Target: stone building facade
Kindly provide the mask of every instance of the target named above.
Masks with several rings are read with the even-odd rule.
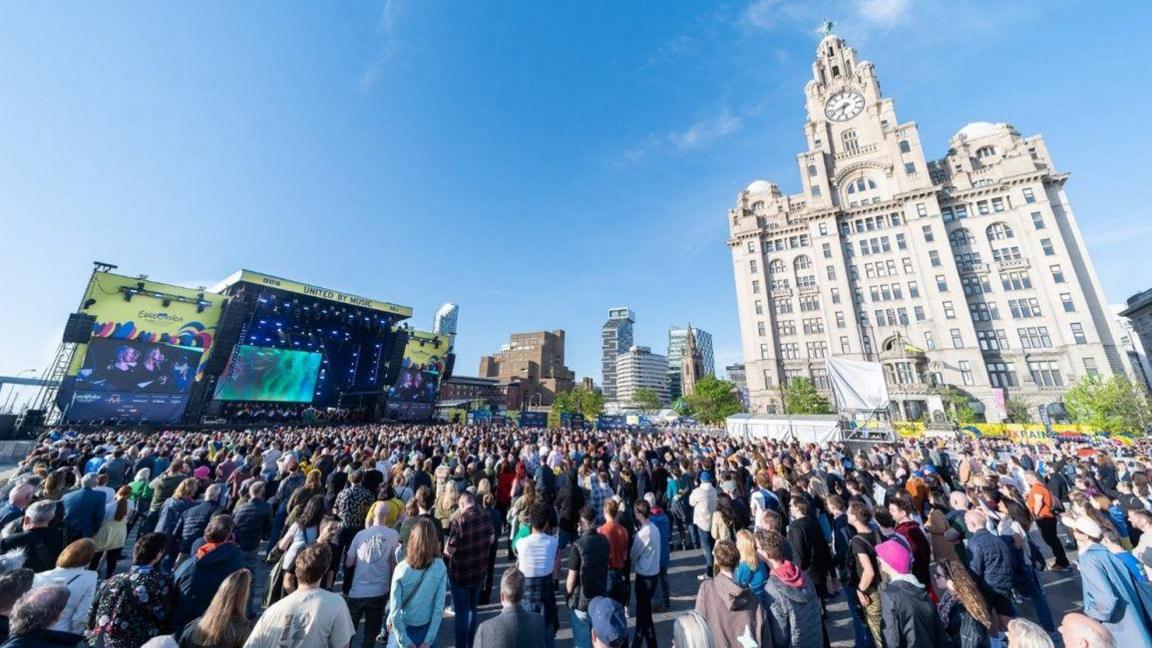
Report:
[[[522,400],[525,406],[549,406],[557,394],[572,390],[575,383],[575,373],[565,365],[565,332],[561,330],[512,334],[510,341],[497,354],[481,357],[478,374],[482,378],[494,378],[504,383],[517,382],[519,395],[512,398],[518,402]],[[513,403],[509,402],[508,406],[512,409]]]
[[[1022,137],[1010,124],[970,123],[953,136],[944,159],[926,159],[915,122],[899,122],[891,98],[883,97],[873,64],[862,60],[836,35],[821,40],[805,91],[807,150],[796,156],[803,191],[785,195],[775,183],[757,179],[742,192],[728,218],[751,410],[778,412],[781,386],[794,377],[809,376],[820,390],[829,390],[824,360],[832,355],[883,363],[896,419],[919,419],[940,409],[940,390],[951,387],[967,395],[990,423],[1005,419],[1007,398],[1037,405],[1058,401],[1066,387],[1085,375],[1126,371],[1111,328],[1111,316],[1064,189],[1069,174],[1055,169],[1042,136]]]

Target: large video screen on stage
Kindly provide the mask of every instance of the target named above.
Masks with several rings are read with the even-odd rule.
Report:
[[[411,334],[405,348],[402,366],[396,383],[388,392],[387,410],[390,417],[402,420],[426,420],[432,417],[439,392],[439,384],[451,345],[450,337],[417,331]]]
[[[188,394],[204,349],[133,340],[94,338],[89,342],[82,364],[76,374],[71,402],[67,406],[67,418],[72,421],[123,420],[150,422],[169,422],[179,419],[187,404]]]
[[[226,401],[304,402],[312,402],[322,361],[321,353],[294,350],[238,345],[234,351],[226,371],[220,378],[215,393],[215,399]]]

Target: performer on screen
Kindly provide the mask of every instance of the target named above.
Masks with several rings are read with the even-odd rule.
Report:
[[[139,352],[133,347],[126,345],[122,345],[116,348],[112,364],[107,367],[107,375],[104,384],[107,389],[117,391],[131,391],[137,389],[137,368],[139,360]]]
[[[151,349],[146,353],[141,372],[139,387],[148,392],[160,392],[167,391],[166,387],[169,377],[164,370],[166,358],[161,348],[157,347]]]
[[[187,391],[192,375],[191,367],[187,357],[182,355],[177,358],[171,369],[172,383],[178,393],[183,393]]]

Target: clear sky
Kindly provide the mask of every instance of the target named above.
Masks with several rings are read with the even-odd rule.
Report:
[[[118,263],[122,272],[188,285],[210,284],[243,267],[415,307],[414,325],[427,329],[439,304],[452,300],[461,306],[458,373],[475,374],[479,356],[495,351],[512,331],[566,328],[569,364],[581,375],[599,376],[599,329],[610,306],[627,305],[637,311],[636,341],[663,352],[669,325],[691,323],[714,333],[718,366],[741,359],[725,215],[742,188],[758,177],[798,190],[795,154],[803,148],[803,91],[825,18],[875,67],[902,120],[918,122],[927,155],[942,157],[951,135],[969,121],[1007,121],[1026,135],[1043,133],[1059,168],[1073,173],[1067,188],[1110,303],[1152,286],[1149,138],[1152,3],[839,1],[835,2],[394,1],[382,2],[5,3],[0,9],[0,259],[7,293],[0,309],[0,374],[43,365],[56,346],[67,312],[76,307],[93,259]]]

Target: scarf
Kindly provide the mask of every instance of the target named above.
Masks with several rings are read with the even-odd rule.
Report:
[[[197,549],[196,554],[196,559],[201,559],[209,553],[222,546],[227,543],[227,541],[218,543],[206,542]]]
[[[790,561],[784,561],[779,565],[771,570],[771,575],[776,577],[786,585],[795,588],[803,588],[806,582],[804,573],[799,569]]]
[[[956,605],[962,605],[958,597],[950,591],[946,591],[937,604],[938,614],[946,626],[952,612]]]

